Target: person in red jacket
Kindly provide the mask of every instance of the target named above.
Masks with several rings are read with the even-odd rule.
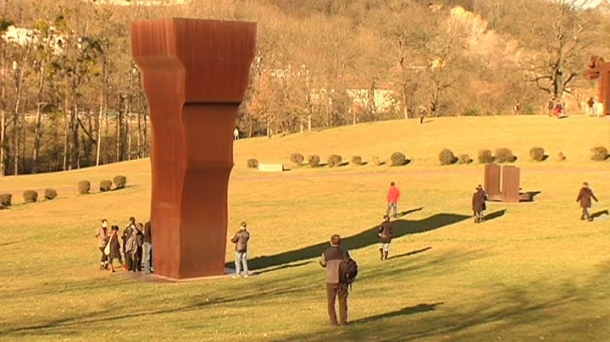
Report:
[[[386,215],[389,216],[391,211],[393,211],[393,218],[397,217],[397,205],[400,195],[400,190],[396,187],[394,182],[390,182],[390,188],[388,189],[387,198],[387,206]]]

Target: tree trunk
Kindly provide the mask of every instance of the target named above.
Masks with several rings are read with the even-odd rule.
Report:
[[[121,102],[122,97],[119,97],[120,100],[118,110],[117,117],[116,122],[117,120],[116,127],[116,151],[115,162],[117,162],[121,161],[121,149],[122,133],[121,135],[122,127],[122,100]]]
[[[100,99],[98,116],[97,121],[97,131],[96,152],[96,161],[95,165],[98,166],[100,165],[101,142],[101,134],[103,122],[103,118],[104,100],[103,91],[100,95]]]
[[[37,108],[35,129],[34,136],[34,145],[32,159],[32,173],[34,174],[38,172],[38,161],[40,149],[41,132],[42,132],[41,128],[42,116],[42,111],[41,107],[44,105],[42,101],[44,85],[44,81],[45,65],[43,64],[40,69],[39,82],[38,95]]]
[[[68,80],[66,78],[66,95],[64,101],[65,120],[64,124],[64,140],[63,163],[63,171],[68,170],[70,162],[70,153],[71,155],[70,146],[70,116],[71,116],[68,98],[69,89],[70,89]]]

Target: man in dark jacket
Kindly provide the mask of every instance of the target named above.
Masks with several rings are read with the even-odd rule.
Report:
[[[586,219],[589,221],[593,221],[593,219],[589,214],[588,210],[591,206],[591,199],[594,199],[597,203],[598,199],[595,196],[592,191],[589,187],[587,182],[584,182],[582,187],[579,192],[576,201],[580,203],[582,210],[581,221]]]
[[[475,192],[472,197],[472,209],[474,213],[474,219],[475,223],[483,222],[484,216],[483,212],[486,210],[486,206],[485,202],[487,198],[487,196],[481,185],[478,185]]]
[[[250,236],[249,232],[247,230],[247,224],[244,220],[240,225],[240,229],[234,236],[231,240],[235,245],[235,268],[236,274],[232,277],[236,278],[241,275],[242,265],[243,267],[243,277],[248,277],[249,274],[247,260],[247,253],[248,243]]]
[[[331,246],[324,251],[319,262],[321,266],[326,268],[327,308],[331,325],[348,325],[347,312],[348,308],[347,304],[348,290],[348,285],[339,282],[339,268],[343,259],[349,256],[348,252],[340,248],[341,239],[339,235],[333,235],[330,242]],[[339,321],[337,321],[337,317],[335,309],[335,302],[338,297],[339,305]]]
[[[378,229],[378,234],[380,238],[380,256],[381,260],[387,260],[389,252],[389,246],[391,242],[393,231],[392,224],[388,215],[384,215],[384,221]]]

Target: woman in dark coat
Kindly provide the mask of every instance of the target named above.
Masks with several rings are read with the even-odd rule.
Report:
[[[121,253],[121,248],[118,235],[119,227],[115,225],[111,229],[111,233],[109,242],[110,248],[108,256],[109,267],[111,272],[115,272],[113,264],[113,259],[117,259],[124,270],[125,267],[122,260]]]
[[[580,190],[576,201],[579,202],[582,209],[581,220],[593,221],[593,219],[589,213],[587,208],[590,208],[592,203],[591,199],[594,199],[597,203],[598,199],[595,196],[592,191],[589,187],[587,182],[584,182],[582,187]]]
[[[486,194],[481,185],[478,185],[475,192],[472,197],[472,209],[474,213],[474,217],[475,223],[479,223],[483,221],[484,217],[483,213],[486,208],[485,200],[487,199]]]

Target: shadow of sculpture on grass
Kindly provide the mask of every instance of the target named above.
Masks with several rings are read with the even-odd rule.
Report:
[[[436,214],[421,220],[399,220],[393,221],[393,238],[398,238],[410,234],[415,234],[430,231],[451,225],[472,218],[469,216],[458,214],[440,213],[442,214]],[[317,244],[306,247],[285,252],[270,256],[259,256],[248,261],[250,269],[261,269],[319,257],[329,245],[328,240]],[[378,243],[379,239],[377,229],[379,225],[376,225],[355,235],[342,238],[341,246],[348,250],[360,249]],[[226,267],[231,267],[232,263],[226,263]]]

